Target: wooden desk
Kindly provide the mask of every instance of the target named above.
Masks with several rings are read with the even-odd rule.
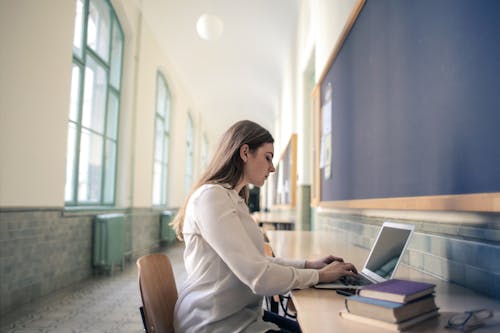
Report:
[[[421,323],[404,332],[443,332],[452,333],[460,331],[444,329],[444,327],[451,316],[464,311],[483,308],[489,308],[495,312],[494,318],[490,319],[487,326],[474,330],[473,333],[486,332],[500,332],[500,302],[454,284],[440,280],[401,264],[398,268],[396,277],[432,283],[436,284],[436,303],[440,309],[440,316]],[[332,290],[322,290],[310,288],[308,289],[292,291],[292,297],[297,311],[299,323],[304,333],[327,332],[347,332],[351,333],[380,332],[388,332],[376,327],[343,319],[338,316],[339,311],[344,309],[344,297],[337,294]],[[334,233],[322,232],[296,231],[266,231],[275,255],[279,257],[317,259],[329,253],[343,257],[345,261],[351,262],[361,269],[369,251],[346,243],[346,240],[336,237]]]
[[[295,222],[293,217],[274,213],[268,213],[256,212],[252,214],[254,221],[261,227],[265,224],[273,225],[276,230],[290,230],[294,229]]]

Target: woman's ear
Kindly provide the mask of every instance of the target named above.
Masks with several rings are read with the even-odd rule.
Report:
[[[241,159],[245,162],[247,162],[248,159],[249,147],[247,144],[245,144],[240,147],[240,155]]]

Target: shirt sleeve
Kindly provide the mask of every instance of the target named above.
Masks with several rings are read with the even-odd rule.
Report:
[[[296,268],[303,269],[305,268],[305,259],[293,259],[277,257],[267,257],[269,258],[267,259],[276,264],[288,266],[291,266]]]
[[[278,260],[269,260],[250,238],[240,220],[234,203],[225,189],[214,186],[206,189],[197,197],[194,203],[194,215],[201,234],[204,239],[221,258],[235,275],[257,295],[270,295],[281,294],[293,289],[299,289],[306,288],[317,283],[320,277],[316,269],[299,269],[305,265],[297,262],[292,265],[284,265]]]

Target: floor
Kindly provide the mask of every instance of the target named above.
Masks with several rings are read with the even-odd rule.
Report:
[[[137,278],[137,271],[135,263],[129,263],[122,271],[118,270],[114,272],[112,277],[105,276],[91,279],[76,286],[59,291],[36,302],[28,304],[1,318],[0,332],[5,333],[119,333],[139,333],[144,331],[139,309],[141,303]],[[186,277],[182,258],[183,244],[177,244],[161,250],[171,258],[171,260],[178,287]]]

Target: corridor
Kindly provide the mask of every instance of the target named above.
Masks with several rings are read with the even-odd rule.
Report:
[[[56,292],[33,303],[27,304],[1,318],[0,332],[5,333],[119,333],[139,333],[144,331],[139,309],[141,302],[137,280],[137,270],[135,262],[129,262],[123,271],[116,269],[112,277],[106,276],[93,278],[81,283]],[[171,260],[178,288],[186,276],[182,258],[183,250],[183,244],[176,244],[159,250],[167,254]]]

